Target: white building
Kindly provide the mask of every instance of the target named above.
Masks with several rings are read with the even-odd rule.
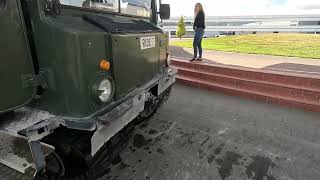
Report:
[[[260,15],[258,16],[224,16],[206,17],[206,34],[208,37],[213,36],[219,34],[244,34],[267,33],[265,32],[274,33],[282,32],[303,33],[320,33],[320,15]],[[176,31],[178,22],[180,18],[179,17],[175,17],[168,20],[164,21],[162,25],[165,30],[170,32],[171,36],[175,36]],[[187,36],[193,36],[193,17],[185,17],[185,20],[187,32]]]

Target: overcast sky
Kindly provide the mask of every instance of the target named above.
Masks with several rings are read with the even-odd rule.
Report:
[[[320,14],[320,0],[163,0],[163,2],[171,4],[172,17],[179,16],[192,16],[193,12],[194,4],[198,2],[202,3],[206,12],[206,16],[211,16],[246,15],[281,15],[310,14]]]

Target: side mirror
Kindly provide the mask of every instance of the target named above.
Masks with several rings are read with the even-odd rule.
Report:
[[[168,4],[160,4],[160,10],[159,15],[160,13],[160,17],[162,20],[166,19],[170,19],[171,12],[170,5]]]

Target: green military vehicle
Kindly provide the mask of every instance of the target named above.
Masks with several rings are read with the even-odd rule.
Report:
[[[103,168],[99,168],[99,164],[106,162],[105,158],[112,155],[112,149],[115,135],[119,138],[122,131],[135,120],[145,119],[154,113],[157,109],[169,96],[175,80],[176,71],[169,67],[171,58],[168,49],[168,34],[156,26],[158,21],[170,18],[170,6],[154,0],[0,0],[0,57],[1,61],[0,70],[1,87],[0,92],[0,179],[94,179],[103,173]]]

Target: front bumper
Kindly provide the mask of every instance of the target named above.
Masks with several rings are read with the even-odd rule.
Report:
[[[173,69],[167,69],[166,72],[160,75],[141,88],[137,89],[126,97],[123,101],[116,105],[111,109],[105,109],[85,119],[71,119],[55,116],[45,111],[31,108],[25,108],[19,109],[16,113],[21,115],[12,117],[8,115],[8,119],[2,119],[2,123],[0,126],[0,149],[3,148],[0,152],[0,169],[2,164],[18,171],[21,173],[26,173],[28,168],[32,167],[33,171],[32,176],[44,169],[46,165],[44,157],[54,151],[54,147],[47,144],[41,143],[42,139],[50,134],[61,125],[67,126],[68,128],[86,130],[95,132],[91,140],[92,151],[91,153],[93,157],[105,143],[139,115],[145,108],[145,103],[148,98],[148,93],[150,89],[156,86],[158,87],[158,97],[175,82],[175,75],[177,71]]]
[[[178,71],[174,69],[168,68],[165,74],[159,77],[154,81],[152,81],[141,88],[139,88],[138,92],[133,96],[113,109],[107,113],[97,118],[97,128],[91,140],[91,148],[92,150],[91,155],[94,156],[105,143],[112,137],[143,112],[145,108],[145,104],[148,98],[148,94],[151,88],[155,87],[157,84],[158,90],[158,98],[163,93],[171,86],[175,83],[175,75]]]

